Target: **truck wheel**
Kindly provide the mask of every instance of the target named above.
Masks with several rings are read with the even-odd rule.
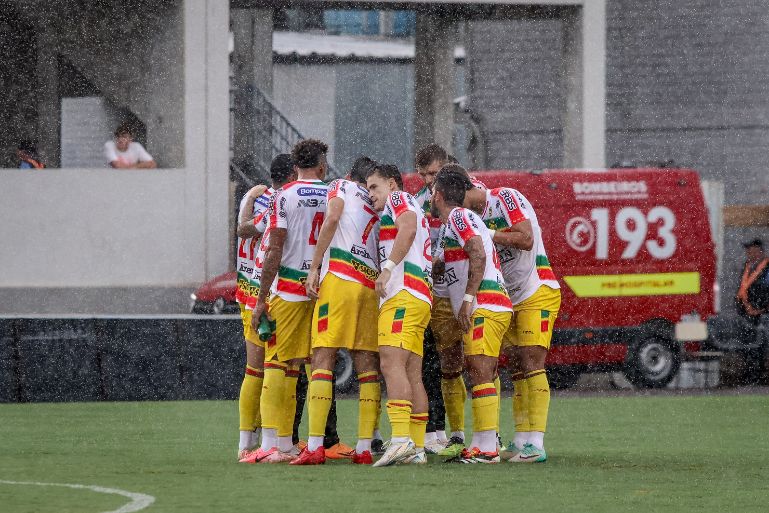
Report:
[[[582,372],[582,371],[579,367],[569,366],[560,366],[547,369],[547,376],[550,387],[557,390],[564,390],[570,388],[576,384]]]
[[[681,357],[680,350],[675,342],[659,332],[645,331],[634,345],[630,347],[625,371],[625,375],[631,383],[638,387],[645,388],[661,388],[667,385],[675,376],[679,369]]]
[[[348,352],[344,350],[337,351],[337,359],[334,372],[335,378],[335,387],[337,392],[342,393],[347,393],[354,387],[357,377],[354,371],[354,367],[352,358]]]

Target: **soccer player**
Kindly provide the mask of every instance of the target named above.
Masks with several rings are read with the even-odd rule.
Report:
[[[517,190],[510,188],[499,188],[488,191],[468,190],[465,199],[465,206],[483,215],[484,222],[492,232],[506,286],[515,310],[513,321],[502,343],[510,359],[510,369],[514,383],[513,412],[516,431],[514,439],[508,449],[513,455],[510,461],[523,463],[544,462],[547,458],[544,442],[550,399],[550,390],[544,366],[561,300],[560,286],[548,260],[536,214],[528,200]]]
[[[323,435],[333,393],[332,372],[339,348],[346,348],[351,353],[360,384],[358,441],[352,461],[359,464],[373,464],[371,444],[379,411],[380,389],[378,374],[378,352],[376,327],[372,321],[378,315],[378,298],[374,289],[378,271],[377,235],[379,218],[365,188],[366,174],[376,164],[365,156],[355,161],[349,176],[350,180],[338,179],[329,184],[326,216],[319,233],[305,287],[309,296],[316,299],[312,331],[312,370],[309,388],[309,437],[307,446],[291,465],[324,464],[326,458],[323,446]]]
[[[296,383],[299,373],[299,367],[310,354],[310,338],[314,301],[307,295],[304,285],[321,225],[325,217],[327,188],[323,181],[327,168],[326,155],[329,147],[319,140],[309,139],[298,142],[292,150],[291,159],[298,174],[298,180],[288,184],[274,194],[270,209],[270,236],[261,276],[261,285],[252,319],[255,330],[262,315],[267,313],[276,323],[275,337],[267,345],[265,357],[265,375],[260,404],[262,417],[262,442],[254,460],[258,463],[272,463],[287,462],[295,457],[290,453],[293,446],[291,434],[296,404]]]
[[[508,327],[512,316],[512,305],[504,286],[490,232],[476,213],[462,207],[466,191],[474,187],[460,166],[450,163],[441,169],[435,180],[432,203],[446,225],[444,240],[445,274],[453,312],[461,328],[463,348],[472,385],[473,437],[468,449],[463,449],[459,455],[448,460],[463,463],[498,463],[500,459],[497,447],[498,413],[499,396],[494,381],[502,338]]]
[[[458,362],[446,362],[439,356],[441,349],[458,340],[455,335],[459,332],[449,304],[447,291],[442,280],[442,275],[434,275],[433,302],[430,324],[425,336],[424,347],[423,379],[429,402],[429,418],[425,440],[425,452],[441,454],[446,451],[447,443],[458,452],[456,442],[464,440],[464,400],[466,396],[466,389],[461,375],[463,363],[461,356]],[[441,250],[439,242],[440,219],[432,215],[430,206],[431,190],[435,175],[452,157],[439,144],[429,144],[418,151],[415,157],[416,170],[423,182],[423,186],[414,196],[417,204],[421,206],[429,224],[433,261],[438,256]],[[445,421],[447,414],[452,431],[452,441],[447,440],[445,429]]]
[[[267,188],[262,185],[255,186],[246,195],[241,203],[237,233],[239,237],[236,299],[240,306],[246,344],[247,364],[239,398],[240,426],[239,462],[248,462],[253,457],[261,429],[260,400],[264,374],[264,360],[265,342],[261,340],[251,324],[252,313],[259,290],[259,282],[262,264],[269,237],[267,230],[267,214],[270,200],[275,190],[294,180],[296,176],[288,154],[280,154],[272,160],[270,172],[273,187]]]
[[[423,336],[430,319],[431,293],[430,289],[431,259],[428,225],[422,210],[411,195],[402,191],[403,183],[398,167],[391,165],[376,165],[368,175],[367,186],[375,211],[380,212],[379,253],[380,273],[375,283],[375,289],[380,298],[378,321],[378,340],[381,369],[385,379],[388,397],[386,408],[392,429],[391,444],[374,466],[378,467],[402,463],[427,463],[423,447],[428,414],[428,400],[422,381]]]

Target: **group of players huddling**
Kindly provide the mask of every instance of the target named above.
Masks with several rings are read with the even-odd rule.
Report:
[[[472,177],[435,143],[420,150],[414,160],[425,186],[414,196],[404,191],[399,168],[360,157],[345,178],[325,184],[327,144],[311,139],[299,142],[289,155],[279,155],[272,164],[273,187],[256,186],[244,196],[240,210],[254,238],[241,244],[252,248],[250,261],[239,262],[238,292],[246,338],[247,364],[240,396],[240,432],[239,461],[249,463],[321,464],[325,462],[324,432],[333,398],[333,370],[339,348],[350,351],[359,382],[358,443],[348,456],[353,463],[377,466],[427,463],[426,452],[444,455],[447,462],[469,463],[528,462],[545,462],[544,440],[550,396],[544,365],[561,299],[559,285],[548,262],[535,212],[521,192],[511,188],[488,189]],[[423,382],[423,339],[429,325],[440,357],[442,395],[451,431],[450,438],[425,440],[429,403]],[[506,352],[514,385],[513,411],[516,433],[505,449],[499,443],[499,352]],[[310,359],[308,395],[309,437],[306,446],[292,443],[298,369]],[[380,412],[380,372],[387,390],[386,410],[393,436],[388,443],[376,444]],[[472,438],[467,444],[464,435],[466,389],[463,373],[470,379],[473,423]],[[265,314],[275,322],[275,332],[266,344],[256,335]]]

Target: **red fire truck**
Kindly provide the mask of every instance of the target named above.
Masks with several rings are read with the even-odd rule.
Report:
[[[562,305],[548,359],[549,373],[554,386],[567,387],[574,383],[583,371],[623,371],[631,382],[641,387],[663,387],[676,375],[684,350],[698,350],[700,341],[707,339],[706,320],[715,314],[717,297],[715,249],[699,177],[695,171],[683,169],[610,169],[597,171],[573,170],[514,171],[491,171],[472,173],[490,188],[513,187],[525,195],[536,210],[549,259],[562,287]],[[408,175],[406,189],[414,192],[421,186],[418,176]]]

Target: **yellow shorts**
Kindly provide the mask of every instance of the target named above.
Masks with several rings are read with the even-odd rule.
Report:
[[[371,351],[378,352],[378,347],[376,326],[374,322],[378,315],[378,297],[375,291],[357,282],[342,279],[327,272],[320,286],[318,299],[315,304],[312,328],[312,348],[320,347],[345,348],[349,350]]]
[[[253,310],[247,309],[244,304],[239,304],[245,340],[260,347],[265,347],[265,342],[260,340],[257,332],[252,327],[251,323]]]
[[[405,290],[402,290],[385,302],[379,309],[378,324],[378,345],[397,347],[407,350],[419,356],[423,356],[424,332],[430,322],[430,305],[426,302],[418,299]]]
[[[543,285],[530,297],[514,306],[514,316],[509,329],[505,335],[503,342],[503,347],[512,346],[542,346],[549,350],[553,332],[553,327],[561,304],[561,294],[559,289],[553,289]]]
[[[265,361],[276,360],[283,362],[295,359],[304,359],[310,355],[310,346],[314,301],[302,301],[296,302],[286,301],[278,296],[274,296],[270,299],[269,308],[270,315],[276,321],[276,332],[274,338],[269,341],[266,348]]]
[[[431,315],[430,325],[435,341],[437,351],[442,351],[461,341],[462,339],[461,329],[454,315],[449,298],[434,297]]]
[[[484,309],[477,309],[473,314],[471,321],[471,326],[470,331],[462,336],[464,352],[465,356],[476,355],[483,355],[487,356],[498,357],[500,352],[503,337],[511,321],[512,316],[512,312],[496,312]]]

